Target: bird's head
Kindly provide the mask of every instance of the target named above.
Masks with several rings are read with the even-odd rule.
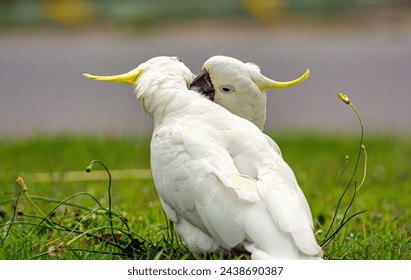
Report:
[[[140,80],[144,75],[144,79],[152,81],[153,80],[165,80],[173,82],[179,85],[179,84],[184,85],[186,89],[193,79],[192,73],[191,72],[178,57],[174,56],[169,57],[167,56],[158,56],[160,57],[155,57],[141,64],[136,68],[126,73],[117,75],[107,76],[99,76],[83,73],[84,76],[90,79],[101,81],[119,83],[130,84],[136,88],[136,93],[138,94],[137,87],[141,84]]]
[[[164,116],[164,112],[160,114],[164,109],[164,104],[166,104],[171,100],[177,101],[176,95],[181,92],[187,92],[189,86],[193,79],[193,75],[190,70],[186,67],[178,57],[173,57],[160,56],[151,59],[141,64],[136,68],[126,73],[112,76],[99,76],[82,73],[85,77],[99,81],[131,84],[134,88],[134,93],[145,111],[151,116],[155,118],[161,115]]]
[[[281,89],[290,87],[299,84],[309,77],[309,69],[307,69],[303,75],[293,81],[281,82],[270,79],[261,74],[259,66],[253,63],[248,62],[246,63],[234,58],[225,56],[213,56],[205,62],[202,68],[202,73],[196,77],[190,87],[208,96],[212,100],[214,100],[215,96],[220,94],[227,95],[238,91],[236,85],[240,86],[252,82],[256,88],[261,92],[272,89]]]
[[[204,63],[201,74],[196,77],[190,86],[190,89],[195,90],[205,95],[211,100],[226,108],[233,113],[254,122],[261,129],[265,122],[266,108],[266,98],[265,91],[272,89],[281,89],[297,85],[309,77],[309,69],[300,77],[294,80],[285,82],[281,82],[270,79],[260,73],[260,68],[256,64],[243,62],[234,58],[223,56],[215,56],[210,58]]]

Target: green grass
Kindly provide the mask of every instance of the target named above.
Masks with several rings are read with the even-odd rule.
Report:
[[[83,180],[71,181],[64,180],[64,171],[84,171],[84,178],[104,169],[96,163],[89,175],[85,170],[93,159],[100,159],[110,170],[123,169],[149,169],[149,138],[101,138],[70,136],[48,137],[44,136],[21,140],[0,140],[0,259],[190,259],[194,258],[168,226],[151,179],[137,179],[113,180],[111,186],[111,209],[109,209],[108,180],[88,181]],[[368,211],[355,217],[345,225],[332,242],[324,248],[326,259],[411,259],[411,188],[410,177],[411,155],[411,139],[392,136],[366,136],[364,143],[367,147],[368,159],[367,177],[364,185],[358,192],[349,215],[364,210]],[[291,165],[310,204],[315,222],[318,242],[322,242],[333,217],[338,200],[352,174],[359,146],[358,136],[342,136],[278,133],[272,136],[282,149],[284,158]],[[36,181],[32,174],[39,172],[55,172],[50,181]],[[343,201],[336,220],[341,221],[343,210],[347,207],[353,190],[352,185]],[[357,184],[361,181],[363,170],[363,157],[355,178]],[[23,176],[28,191],[23,190],[22,185],[16,183],[17,176]],[[344,167],[346,155],[350,156],[348,166],[338,183],[340,174]],[[211,255],[206,258],[222,258],[217,255]]]

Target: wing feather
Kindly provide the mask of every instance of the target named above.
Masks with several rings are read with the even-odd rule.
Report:
[[[166,213],[172,221],[178,221],[178,216],[217,240],[222,247],[229,248],[233,247],[245,239],[245,234],[241,224],[235,219],[241,211],[242,203],[251,203],[260,199],[257,189],[256,181],[252,177],[239,173],[230,154],[223,148],[209,141],[195,130],[188,130],[183,126],[179,128],[175,124],[171,130],[163,127],[153,135],[151,146],[151,162],[154,181]]]
[[[276,143],[268,135],[255,133],[256,137],[251,141],[245,134],[241,136],[237,135],[237,139],[243,139],[243,142],[237,141],[235,148],[231,153],[237,167],[246,174],[251,170],[256,170],[258,175],[248,173],[255,179],[259,196],[270,214],[272,219],[266,223],[274,222],[283,232],[291,234],[297,246],[304,254],[311,255],[321,255],[322,251],[315,239],[313,232],[313,222],[310,207],[302,191],[292,170],[282,157],[281,151]],[[236,133],[243,130],[236,128]],[[249,127],[248,132],[254,134]],[[251,147],[249,142],[254,143]]]
[[[249,122],[239,118],[231,122],[231,127],[216,132],[212,119],[209,131],[203,122],[196,123],[194,118],[168,126],[164,125],[154,131],[151,148],[153,176],[157,190],[163,202],[168,208],[171,216],[177,215],[177,222],[182,219],[212,238],[223,248],[231,248],[250,238],[249,234],[259,235],[258,229],[250,229],[250,225],[260,225],[262,230],[277,227],[282,233],[291,235],[294,243],[302,253],[310,256],[321,254],[321,249],[317,244],[313,233],[311,212],[304,195],[298,184],[293,172],[284,160],[278,147],[269,137],[261,133],[257,127]],[[267,240],[262,236],[255,236],[259,240]],[[188,245],[192,247],[202,247],[197,244]],[[268,212],[259,216],[260,211]],[[271,252],[265,252],[270,254],[276,249],[272,248]],[[232,119],[237,117],[231,114]],[[246,215],[244,211],[250,211]]]

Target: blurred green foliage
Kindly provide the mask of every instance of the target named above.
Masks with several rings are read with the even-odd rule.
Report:
[[[223,19],[228,17],[255,18],[265,21],[283,17],[289,14],[319,18],[324,18],[337,15],[357,15],[377,9],[411,7],[411,1],[407,0],[314,0],[310,1],[302,0],[218,0],[199,1],[179,0],[170,1],[158,0],[74,0],[44,0],[40,1],[28,0],[0,0],[0,26],[45,24],[81,25],[92,22],[126,23],[136,26],[172,21],[191,20],[201,18],[219,18]]]

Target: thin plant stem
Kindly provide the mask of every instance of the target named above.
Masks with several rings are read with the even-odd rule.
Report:
[[[364,155],[364,167],[363,176],[362,180],[357,188],[357,191],[361,188],[364,183],[366,178],[367,172],[368,157],[366,148],[363,144],[362,146]]]
[[[338,212],[340,206],[343,198],[344,197],[346,192],[348,189],[349,185],[347,186],[346,186],[343,192],[338,201],[331,223],[325,236],[325,238],[327,238],[335,222]],[[348,158],[347,156],[343,170],[341,172],[339,177],[338,186],[342,185],[341,184],[342,177],[345,171],[348,166]]]
[[[113,228],[112,211],[112,206],[111,189],[111,185],[112,181],[111,174],[109,170],[105,164],[99,160],[93,160],[87,168],[86,171],[89,172],[92,170],[92,167],[94,163],[98,163],[105,169],[107,173],[109,178],[108,185],[108,207],[109,221],[111,229],[111,232],[113,240],[117,243],[117,240],[116,240]]]
[[[9,224],[9,226],[3,239],[2,245],[3,247],[4,242],[9,235],[12,227],[13,226],[17,211],[17,206],[22,192],[22,188],[19,188],[19,190],[14,204],[13,205],[13,213],[12,218]],[[20,183],[16,182],[17,185],[20,185],[18,184]]]
[[[47,216],[43,215],[45,214],[42,215],[43,217],[41,221],[30,231],[26,238],[28,238],[37,228],[37,227],[41,225],[43,221],[47,220],[53,227],[53,225],[58,226],[67,229],[67,228],[62,225],[55,223],[47,218],[50,214],[54,212],[55,210],[66,202],[78,196],[82,195],[89,196],[93,200],[101,207],[102,207],[98,200],[95,197],[88,193],[84,192],[81,192],[74,194],[62,201],[49,211]]]
[[[359,148],[358,154],[357,156],[355,165],[354,170],[348,184],[349,187],[353,181],[357,171],[361,155],[364,145],[363,146],[364,128],[363,123],[359,114],[357,110],[354,105],[350,102],[349,104],[355,113],[360,123],[361,127],[361,132]],[[357,188],[355,182],[354,183],[354,192],[352,200],[351,200],[349,205],[344,213],[341,223],[343,223],[355,197],[356,191],[357,193]]]
[[[325,241],[322,242],[321,246],[324,247],[329,244],[329,243],[347,222],[359,214],[365,211],[357,212],[351,216],[346,220],[348,213],[351,208],[356,196],[357,191],[363,184],[365,180],[366,175],[367,157],[365,146],[363,145],[364,133],[364,126],[361,118],[358,111],[345,94],[339,93],[338,96],[342,101],[350,106],[356,115],[358,120],[360,124],[361,129],[359,149],[352,174],[344,190],[339,199],[330,225],[325,236]],[[328,237],[336,221],[337,214],[338,214],[341,203],[353,181],[354,181],[354,191],[348,206],[345,210],[342,218],[336,230]],[[364,150],[364,172],[362,180],[358,188],[354,180],[360,161],[361,155]],[[341,179],[341,177],[347,166],[344,166],[343,171],[341,172],[339,180]]]
[[[358,215],[362,214],[363,213],[367,212],[367,210],[361,210],[363,211],[356,212],[356,213],[352,215],[339,226],[333,234],[324,241],[322,242],[321,246],[324,247],[328,245],[335,236],[350,220]]]

